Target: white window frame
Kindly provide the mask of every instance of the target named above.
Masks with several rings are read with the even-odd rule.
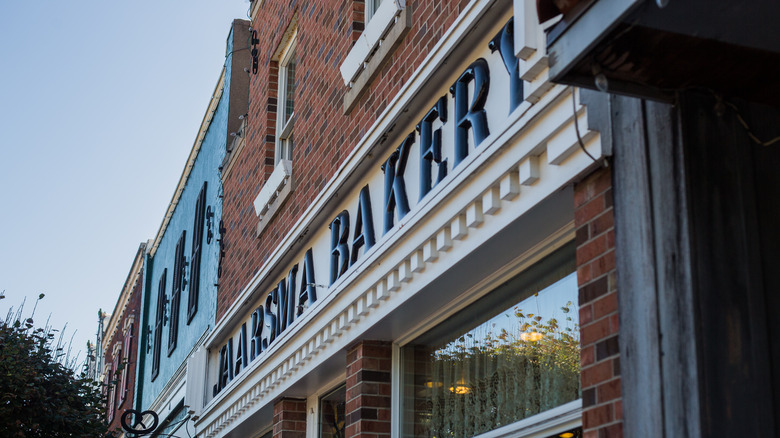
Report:
[[[283,160],[292,160],[292,146],[290,139],[293,133],[295,114],[294,110],[285,121],[287,82],[287,67],[292,59],[295,57],[297,42],[297,28],[292,32],[286,44],[280,52],[278,63],[278,73],[277,118],[275,152],[275,165]]]

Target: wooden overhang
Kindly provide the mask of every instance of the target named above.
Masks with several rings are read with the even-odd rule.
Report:
[[[780,1],[770,0],[537,0],[540,22],[551,17],[550,11],[565,11],[558,22],[546,31],[551,81],[596,89],[598,76],[602,91],[659,99],[671,99],[677,91],[693,89],[707,90],[752,101],[776,105],[780,100],[780,26],[776,24],[780,16]]]

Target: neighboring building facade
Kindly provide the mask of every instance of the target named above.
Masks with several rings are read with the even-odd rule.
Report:
[[[101,349],[105,353],[101,371],[101,380],[105,385],[104,390],[107,397],[106,413],[108,422],[111,429],[121,431],[120,420],[125,410],[133,408],[137,365],[139,324],[144,273],[143,267],[147,244],[143,243],[138,248],[129,272],[112,313],[106,322],[101,339]]]
[[[186,361],[214,326],[216,297],[219,280],[219,228],[222,212],[222,189],[219,173],[220,166],[241,122],[238,117],[246,113],[248,75],[240,67],[248,64],[248,52],[246,48],[248,21],[235,19],[227,39],[225,64],[175,192],[157,235],[149,243],[144,264],[145,277],[141,324],[142,331],[135,404],[137,412],[152,410],[158,414],[161,424],[156,434],[169,434],[184,426],[182,421],[187,415],[184,405],[184,385],[187,380]]]
[[[228,159],[223,173],[225,248],[215,327],[188,363],[187,398],[197,436],[468,436],[484,433],[497,436],[580,436],[582,419],[580,323],[588,354],[594,355],[592,327],[614,332],[614,284],[610,203],[605,203],[603,176],[587,176],[602,167],[605,154],[596,125],[604,97],[547,82],[543,32],[533,16],[519,15],[510,2],[379,2],[374,9],[364,2],[263,1],[252,5],[253,48],[257,49],[257,68],[252,68],[246,140]],[[595,316],[578,317],[578,294],[599,307]],[[597,360],[609,361],[615,352],[598,349]]]

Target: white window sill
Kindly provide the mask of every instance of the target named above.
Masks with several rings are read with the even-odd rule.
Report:
[[[291,192],[292,188],[291,180],[292,172],[292,162],[289,160],[280,160],[257,196],[254,201],[254,207],[259,219],[257,233],[258,237],[262,231]]]
[[[350,85],[364,68],[366,64],[380,44],[381,41],[396,21],[401,12],[405,7],[405,0],[388,0],[383,1],[346,57],[340,67],[341,74],[344,80],[345,85]]]
[[[382,4],[361,37],[376,39],[376,43],[371,50],[365,53],[365,58],[354,54],[362,41],[358,41],[342,65],[342,74],[349,88],[344,97],[343,113],[348,114],[367,90],[372,81],[379,73],[382,67],[390,58],[395,49],[411,27],[411,15],[409,8],[405,8],[398,0],[386,0]],[[374,27],[375,20],[383,25]],[[355,60],[360,59],[360,64],[349,64],[357,61]],[[347,80],[348,77],[353,79]],[[345,70],[349,71],[345,74]]]
[[[562,405],[492,431],[476,436],[476,438],[507,438],[511,437],[536,438],[544,438],[582,426],[582,400],[580,399]]]

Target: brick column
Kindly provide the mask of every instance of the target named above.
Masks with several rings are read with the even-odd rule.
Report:
[[[362,341],[349,348],[347,355],[346,401],[346,438],[382,438],[390,436],[391,424],[391,361],[392,347],[390,342],[380,341]]]
[[[622,410],[620,368],[618,340],[619,323],[618,316],[618,300],[611,171],[610,167],[598,170],[579,183],[575,185],[575,211],[577,272],[579,288],[579,312],[581,335],[581,375],[583,410],[583,429],[585,438],[601,438],[622,437]]]
[[[274,405],[273,428],[273,438],[306,438],[306,400],[291,398],[284,398],[277,401]]]

